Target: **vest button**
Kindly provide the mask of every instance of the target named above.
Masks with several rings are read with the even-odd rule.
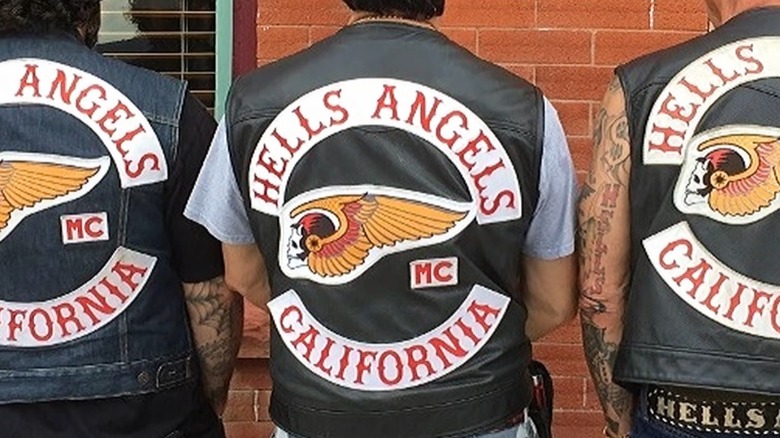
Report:
[[[137,380],[139,384],[143,387],[147,386],[150,382],[151,380],[151,376],[149,372],[145,371],[143,371],[137,376]]]

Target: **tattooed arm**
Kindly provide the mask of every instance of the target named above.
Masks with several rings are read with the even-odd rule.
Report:
[[[624,95],[620,82],[616,77],[609,87],[596,120],[593,157],[589,174],[580,196],[578,211],[579,220],[578,239],[580,254],[580,310],[585,354],[606,418],[608,435],[623,436],[629,432],[633,407],[632,395],[612,382],[612,372],[622,335],[623,325],[622,320],[630,273],[629,259],[630,255],[629,181],[630,171],[630,145]]]
[[[225,407],[229,385],[242,338],[243,324],[243,301],[241,296],[229,289],[221,276],[210,281],[194,284],[184,284],[185,297],[196,349],[200,363],[205,392],[215,411],[221,415]]]

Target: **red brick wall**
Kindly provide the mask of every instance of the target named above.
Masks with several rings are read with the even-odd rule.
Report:
[[[593,117],[615,65],[643,53],[665,47],[692,37],[706,29],[707,21],[702,0],[447,0],[447,10],[439,25],[451,38],[480,56],[500,64],[538,85],[553,102],[561,115],[580,177],[588,164]],[[555,377],[556,393],[556,438],[581,438],[600,437],[603,423],[583,358],[578,323],[573,323],[553,334],[535,347],[535,355],[549,366]],[[329,35],[345,23],[349,14],[340,0],[259,0],[257,60],[262,64],[302,49],[312,43]],[[230,438],[265,437],[271,429],[266,412],[270,386],[266,359],[252,358],[264,353],[257,346],[264,335],[257,332],[259,325],[255,316],[254,330],[249,333],[251,345],[245,350],[232,386],[231,403],[225,417]]]

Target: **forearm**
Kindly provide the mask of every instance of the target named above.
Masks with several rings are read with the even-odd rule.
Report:
[[[243,298],[229,289],[221,277],[204,283],[184,285],[186,300],[195,346],[199,360],[205,392],[216,412],[221,415],[225,407],[230,382],[241,342],[243,327]]]
[[[528,314],[525,327],[526,336],[532,341],[537,341],[567,322],[573,319],[576,314],[576,306],[571,306],[571,308],[566,310],[553,308],[545,303],[538,303],[531,301],[526,303]]]

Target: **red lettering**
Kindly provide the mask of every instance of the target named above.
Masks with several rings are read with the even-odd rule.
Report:
[[[81,240],[84,236],[83,224],[81,218],[70,218],[65,220],[65,225],[67,237],[67,241],[77,240],[75,239]],[[78,238],[74,239],[73,234],[76,233]]]
[[[100,128],[110,137],[116,133],[116,127],[110,127],[109,124],[114,124],[122,118],[131,118],[135,116],[125,104],[121,102],[118,102],[115,107],[108,111],[97,123]]]
[[[134,141],[135,137],[142,133],[147,132],[143,125],[139,125],[135,130],[129,132],[124,136],[118,140],[113,142],[115,147],[120,153],[123,158],[128,154],[128,151],[124,149],[124,143]]]
[[[500,208],[502,199],[506,200],[504,207],[514,209],[516,206],[516,198],[515,193],[509,190],[502,191],[493,199],[483,196],[480,197],[480,210],[484,216],[491,216]],[[488,203],[492,201],[492,205]]]
[[[748,316],[744,324],[745,325],[752,328],[753,326],[753,321],[756,314],[762,314],[765,310],[765,304],[768,304],[773,296],[773,295],[763,291],[759,290],[753,289],[754,293],[752,301],[748,308]],[[763,299],[767,300],[764,303],[759,302]]]
[[[332,338],[326,337],[326,344],[321,353],[320,358],[315,366],[325,373],[329,376],[331,375],[332,367],[325,368],[324,364],[330,355],[331,349],[335,342]]]
[[[261,179],[257,176],[254,177],[254,182],[262,186],[260,191],[253,189],[253,194],[254,198],[259,199],[269,204],[276,204],[278,201],[279,192],[280,188],[279,185],[271,183],[269,180]],[[273,196],[273,192],[275,192],[275,196]]]
[[[687,124],[695,117],[701,105],[695,104],[691,105],[687,115],[686,113],[685,115],[683,107],[674,104],[675,98],[672,94],[669,94],[663,103],[659,113],[668,115],[674,119],[682,121]]]
[[[58,305],[53,306],[53,310],[56,316],[58,326],[62,332],[62,337],[66,337],[72,334],[67,327],[67,323],[75,324],[77,334],[86,329],[76,316],[75,308],[69,303],[63,303]],[[64,314],[67,309],[68,315]]]
[[[501,309],[492,307],[488,305],[484,305],[474,301],[469,306],[468,311],[476,321],[483,328],[485,332],[488,332],[497,317],[500,313]],[[491,315],[494,319],[493,323],[488,323],[487,320]]]
[[[127,301],[128,297],[126,294],[122,293],[120,289],[115,285],[109,281],[107,277],[104,277],[99,283],[99,285],[103,286],[109,293],[119,299],[123,305]]]
[[[709,59],[704,63],[709,67],[713,74],[715,74],[723,83],[725,85],[737,79],[741,76],[740,74],[735,72],[731,77],[727,77],[719,67],[715,66],[713,60]]]
[[[344,380],[344,374],[346,370],[349,365],[350,360],[350,355],[353,350],[351,347],[344,345],[342,356],[339,362],[339,367],[340,367],[339,371],[335,377],[343,381]]]
[[[315,347],[316,340],[320,333],[317,329],[310,325],[308,330],[300,335],[296,340],[290,343],[297,349],[298,345],[303,345],[306,351],[303,353],[303,357],[310,362],[310,358],[311,354]]]
[[[99,217],[90,217],[86,222],[84,228],[87,234],[92,238],[101,238],[104,234],[102,226],[103,222],[103,218],[98,216]]]
[[[707,91],[703,91],[696,85],[690,83],[687,78],[683,78],[679,83],[687,88],[688,90],[697,95],[704,101],[713,95],[718,88],[711,84],[709,84],[711,88]]]
[[[135,281],[133,277],[138,275],[143,276],[148,272],[148,268],[141,268],[131,264],[125,264],[121,262],[117,262],[113,268],[112,267],[112,272],[118,275],[125,284],[133,290],[137,288],[139,284]]]
[[[746,288],[746,286],[738,282],[738,289],[734,296],[730,299],[730,306],[728,311],[725,315],[726,318],[733,321],[733,315],[735,311],[738,307],[740,305],[743,293]]]
[[[10,316],[8,325],[9,331],[9,335],[7,340],[13,342],[17,341],[16,332],[22,327],[21,322],[17,320],[18,316],[25,317],[28,311],[24,310],[8,309],[8,312]]]
[[[40,308],[35,308],[30,313],[28,323],[31,335],[36,340],[40,342],[45,342],[50,340],[53,335],[53,323],[48,313],[44,310]],[[44,321],[43,324],[46,330],[43,335],[38,332],[39,324],[36,324],[36,316],[43,316]]]
[[[417,345],[412,346],[404,349],[406,354],[408,363],[412,373],[412,382],[419,381],[421,377],[418,372],[418,367],[422,365],[426,368],[427,373],[426,376],[433,375],[435,372],[433,367],[427,358],[428,352],[423,346]],[[415,353],[419,353],[417,357],[415,357]]]
[[[66,74],[64,71],[57,69],[57,76],[52,85],[50,92],[47,97],[48,99],[53,100],[56,92],[59,91],[61,101],[70,105],[72,96],[78,84],[82,78],[81,76],[74,74],[73,80],[68,87]]]
[[[417,90],[416,99],[412,106],[409,116],[406,123],[410,125],[413,125],[415,117],[419,114],[420,126],[427,132],[431,133],[431,123],[433,118],[436,114],[439,106],[443,101],[437,97],[434,98],[434,101],[430,109],[427,108],[427,103],[426,96],[421,92]]]
[[[710,293],[706,299],[701,303],[704,305],[711,311],[716,315],[720,309],[720,305],[716,306],[713,302],[714,298],[720,295],[720,290],[724,282],[730,279],[722,273],[719,273],[719,277],[715,284],[710,288]]]
[[[139,161],[135,169],[131,168],[132,162],[124,159],[125,169],[128,175],[132,178],[136,178],[138,177],[147,170],[151,170],[160,171],[160,159],[155,153],[151,152],[143,155]],[[151,166],[145,166],[145,164],[151,162]]]
[[[467,352],[461,345],[459,341],[452,333],[450,327],[443,332],[444,336],[446,336],[450,343],[449,344],[441,338],[436,337],[431,339],[429,343],[434,349],[437,355],[443,364],[445,369],[449,368],[452,364],[447,356],[446,352],[458,358],[466,357]]]
[[[378,371],[380,380],[386,385],[390,386],[398,384],[403,379],[403,373],[402,360],[399,354],[392,350],[386,350],[379,357]],[[386,371],[388,368],[386,364],[388,357],[392,357],[395,362],[396,377],[393,379],[388,378]]]
[[[459,327],[465,336],[469,338],[475,345],[479,343],[479,338],[476,336],[471,328],[465,324],[462,318],[459,318],[455,324],[455,325]]]
[[[297,316],[296,322],[300,325],[302,324],[303,315],[300,309],[296,306],[288,306],[282,313],[280,319],[280,326],[283,332],[287,334],[295,332],[291,325],[286,325],[285,322],[291,314],[296,314]]]
[[[435,267],[433,271],[434,278],[439,282],[444,283],[452,281],[454,278],[452,271],[453,266],[454,267],[453,263],[448,261],[440,261]],[[445,270],[447,271],[445,274]]]
[[[91,118],[93,117],[95,113],[100,107],[98,104],[93,101],[91,107],[85,107],[83,104],[84,101],[92,91],[97,91],[100,100],[105,100],[107,96],[106,91],[102,86],[96,84],[87,87],[80,93],[76,100],[75,105],[76,109],[83,114]]]
[[[27,88],[31,88],[33,91],[33,97],[41,97],[39,89],[40,80],[37,76],[37,71],[38,65],[34,64],[26,64],[26,71],[20,82],[20,85],[15,97],[22,97],[24,93]]]
[[[457,142],[463,137],[453,129],[453,133],[451,137],[448,138],[444,136],[444,129],[453,118],[457,118],[461,120],[460,128],[467,130],[468,128],[468,121],[466,115],[459,111],[453,111],[442,118],[437,127],[436,135],[438,140],[447,145],[451,150]]]
[[[712,267],[702,258],[699,265],[687,269],[685,273],[673,279],[679,286],[682,286],[682,282],[686,280],[691,283],[692,287],[688,294],[693,298],[695,298],[699,288],[704,282],[706,274]]]
[[[617,202],[620,192],[620,184],[606,184],[606,189],[602,196],[601,203],[601,207],[606,208],[614,208],[617,206]]]
[[[298,118],[299,123],[302,128],[306,131],[308,135],[310,140],[315,136],[319,134],[326,129],[325,125],[321,123],[316,129],[312,129],[309,119],[304,116],[301,111],[301,106],[292,111]]]
[[[287,168],[287,160],[281,159],[277,161],[270,156],[270,152],[267,146],[265,144],[258,155],[258,159],[256,164],[266,169],[271,174],[281,179]]]
[[[482,184],[482,180],[489,177],[496,171],[500,169],[505,168],[505,164],[502,158],[499,162],[482,170],[479,174],[473,176],[472,178],[478,191],[481,193],[485,190],[487,186]]]
[[[690,259],[692,256],[693,246],[689,240],[681,239],[676,241],[669,243],[661,252],[659,256],[659,264],[662,268],[666,270],[670,270],[675,269],[681,266],[674,260],[670,263],[666,261],[666,256],[670,253],[674,251],[681,246],[685,248],[685,255]]]
[[[762,62],[752,57],[753,44],[741,46],[736,49],[736,57],[742,61],[755,65],[753,69],[747,69],[744,74],[759,74],[763,72],[765,68]],[[747,54],[743,52],[751,52]]]
[[[340,100],[342,90],[340,89],[326,93],[323,100],[324,106],[329,110],[334,113],[338,113],[342,116],[339,119],[333,118],[330,119],[330,127],[337,126],[343,124],[348,120],[350,115],[347,109],[337,103],[331,102],[332,98],[339,98]]]
[[[369,359],[372,361],[376,359],[377,353],[373,351],[369,351],[357,350],[359,357],[358,362],[356,366],[356,378],[354,382],[356,384],[364,384],[363,380],[365,372],[370,370],[371,363]]]
[[[87,295],[83,295],[75,298],[75,302],[82,307],[83,312],[91,319],[93,325],[98,325],[101,321],[95,314],[92,309],[106,315],[110,315],[117,310],[108,303],[105,297],[99,294],[96,287],[91,287],[88,292],[94,300]]]
[[[429,262],[425,262],[423,263],[419,263],[414,265],[415,277],[415,285],[428,285],[432,283],[432,264]]]
[[[460,157],[460,161],[470,172],[474,167],[477,161],[470,161],[466,158],[475,158],[480,153],[493,151],[495,148],[491,141],[482,130],[477,137],[456,154]],[[481,144],[485,147],[480,147]]]
[[[291,146],[288,140],[279,133],[277,129],[274,129],[271,134],[278,142],[282,147],[290,153],[290,155],[294,155],[305,142],[303,139],[298,139],[298,143],[296,147]],[[286,164],[285,160],[282,161]],[[264,144],[264,148],[268,148],[265,146]]]
[[[374,119],[380,119],[383,110],[390,110],[392,114],[391,118],[394,120],[399,121],[398,112],[398,102],[395,93],[396,86],[384,85],[384,91],[381,97],[378,99],[376,109],[372,117]]]
[[[663,141],[659,144],[649,143],[649,150],[659,150],[664,153],[681,153],[682,145],[682,141],[680,146],[672,146],[670,140],[674,137],[682,138],[684,136],[684,132],[675,130],[670,127],[663,128],[654,123],[652,130],[652,133],[659,133],[663,135]]]
[[[771,312],[771,323],[773,328],[776,332],[780,333],[780,319],[778,318],[780,315],[780,295],[777,295],[774,300]]]

